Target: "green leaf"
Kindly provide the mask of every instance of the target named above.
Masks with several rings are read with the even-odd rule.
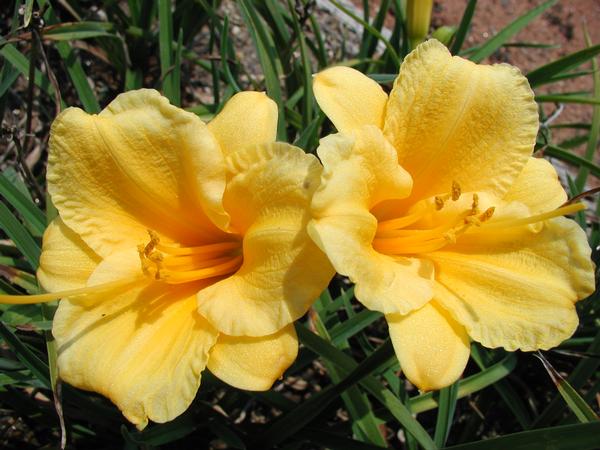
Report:
[[[507,379],[500,379],[492,385],[508,407],[523,429],[526,429],[530,427],[532,420],[528,410],[524,404],[521,398],[515,391]],[[485,370],[489,367],[493,365],[493,358],[490,356],[491,352],[478,345],[471,345],[471,356],[481,370]]]
[[[22,216],[24,221],[30,228],[34,236],[41,236],[46,228],[46,222],[44,214],[31,199],[31,198],[22,193],[4,173],[0,173],[0,195]]]
[[[49,367],[33,353],[21,340],[0,321],[0,336],[12,350],[18,358],[44,386],[50,388]]]
[[[535,100],[538,102],[544,102],[567,103],[574,103],[589,104],[600,105],[600,98],[587,97],[578,95],[562,94],[540,94],[535,96]]]
[[[261,448],[270,448],[295,434],[319,415],[329,404],[338,399],[341,394],[374,371],[389,359],[390,344],[389,348],[382,347],[371,355],[360,364],[354,366],[340,382],[328,386],[299,405],[293,410],[278,419],[260,438]],[[296,327],[302,333],[312,334],[301,325]]]
[[[499,362],[480,372],[463,379],[459,381],[457,396],[460,399],[470,394],[481,390],[495,383],[510,374],[514,369],[516,365],[516,356],[512,352]],[[428,392],[411,398],[409,403],[411,412],[418,413],[437,408],[439,404],[439,401],[436,394],[432,392]]]
[[[226,80],[229,85],[233,90],[236,93],[241,91],[241,89],[236,81],[230,68],[228,59],[230,44],[228,27],[229,25],[229,20],[227,16],[224,16],[221,34],[220,50],[221,62],[221,67]]]
[[[437,449],[437,447],[431,438],[419,423],[414,419],[410,410],[390,391],[384,387],[378,380],[373,377],[367,376],[360,384],[380,403],[400,422],[407,432],[411,434],[417,439],[421,446],[427,450]],[[297,325],[296,330],[300,341],[308,348],[322,357],[329,360],[336,365],[341,372],[345,373],[349,373],[357,369],[357,363],[350,357],[318,336],[310,332],[303,325]]]
[[[580,389],[591,377],[600,365],[600,358],[583,358],[577,365],[567,379],[570,385],[575,389]],[[563,399],[558,394],[550,403],[547,407],[535,420],[533,426],[541,426],[549,423],[561,416],[564,412],[564,406]],[[587,349],[585,353],[592,354],[596,354],[600,353],[600,330],[596,335],[593,341]]]
[[[531,86],[536,87],[552,81],[552,78],[564,72],[570,71],[584,63],[600,53],[600,44],[598,44],[573,53],[533,70],[529,72],[526,76]]]
[[[158,0],[159,36],[159,51],[162,85],[162,93],[173,103],[177,97],[177,88],[174,83],[174,78],[173,71],[174,67],[173,54],[173,27],[171,5],[171,0]]]
[[[34,0],[25,0],[24,21],[24,25],[23,23],[24,29],[28,27],[31,21],[33,10],[33,8]]]
[[[477,0],[469,0],[462,17],[461,21],[457,30],[450,50],[453,55],[457,55],[460,51],[468,32],[475,10],[477,4]]]
[[[593,95],[598,102],[593,108],[592,119],[589,137],[588,139],[584,158],[589,161],[593,161],[595,155],[600,134],[600,76],[598,64],[596,58],[592,58],[591,62],[593,71],[594,94]],[[581,192],[585,187],[590,169],[584,166],[579,172],[575,180],[575,184]],[[586,41],[588,46],[591,46],[591,40],[586,28],[584,28]],[[600,45],[597,45],[598,51],[600,54]],[[595,47],[588,47],[586,50],[589,50]]]
[[[452,424],[456,407],[458,388],[458,382],[456,382],[451,385],[439,391],[438,412],[434,437],[434,441],[439,448],[444,446],[450,431]]]
[[[561,426],[517,433],[501,437],[491,439],[487,439],[477,442],[446,447],[447,450],[547,450],[553,449],[568,450],[598,450],[598,436],[600,436],[600,422],[593,422],[591,423]]]
[[[580,422],[585,423],[600,420],[596,414],[579,394],[554,368],[539,351],[535,356],[540,360],[557,388],[560,394],[568,406]]]
[[[99,22],[84,21],[80,22],[65,22],[47,26],[42,31],[43,39],[58,41],[78,40],[100,37],[120,38],[115,33],[113,24],[105,22]],[[43,4],[46,2],[39,2]]]
[[[600,177],[600,166],[597,165],[577,155],[555,145],[550,144],[545,146],[543,151],[545,155],[552,156],[567,162],[589,169],[590,173],[597,177]]]
[[[0,49],[0,54],[8,61],[27,79],[29,75],[29,61],[16,47],[11,44],[8,44],[4,38],[0,37],[0,45],[5,44]],[[46,76],[36,69],[34,76],[34,83],[48,95],[52,98],[55,98],[55,90]],[[61,108],[67,107],[61,99]]]
[[[382,314],[376,311],[363,310],[344,322],[332,328],[330,332],[333,345],[338,346],[343,341],[353,336],[383,316]]]
[[[471,60],[478,63],[493,53],[498,49],[513,36],[516,34],[542,13],[555,4],[559,0],[548,0],[515,20],[478,48],[470,57]]]
[[[335,0],[331,0],[329,1],[341,11],[363,26],[365,30],[366,30],[374,36],[379,40],[384,43],[385,46],[396,67],[400,67],[401,60],[396,51],[389,41],[376,29],[367,22],[355,14],[347,8]]]
[[[21,223],[17,220],[13,214],[4,203],[0,202],[0,229],[2,229],[15,244],[17,248],[21,251],[33,269],[37,268],[39,264],[39,259],[41,252],[40,248],[31,235]]]
[[[245,22],[248,27],[258,53],[259,59],[265,79],[266,90],[269,97],[277,103],[279,115],[277,133],[277,140],[287,140],[285,113],[285,107],[281,88],[279,78],[281,71],[281,63],[275,50],[276,46],[270,33],[267,32],[267,27],[256,12],[256,9],[249,0],[240,0],[238,4]]]

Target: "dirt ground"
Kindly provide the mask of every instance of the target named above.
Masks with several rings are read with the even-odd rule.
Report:
[[[562,0],[533,21],[523,30],[514,37],[510,42],[521,42],[553,44],[558,47],[549,49],[511,47],[502,49],[484,62],[506,62],[514,65],[526,72],[555,59],[586,47],[584,35],[584,24],[586,25],[593,44],[600,44],[600,0]],[[492,36],[516,18],[538,5],[542,4],[543,0],[479,0],[473,20],[471,31],[465,46],[476,45]],[[454,25],[459,23],[467,1],[463,0],[435,1],[432,17],[433,28],[443,25]],[[592,112],[592,105],[566,105],[556,123],[590,121]],[[564,81],[551,85],[552,92],[568,92],[591,91],[593,81],[589,75],[575,79]],[[539,91],[550,92],[543,89]]]

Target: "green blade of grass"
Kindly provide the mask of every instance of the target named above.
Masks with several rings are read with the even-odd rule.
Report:
[[[562,94],[540,94],[535,96],[535,100],[538,102],[570,103],[572,103],[600,105],[600,98],[582,96],[578,95]]]
[[[521,426],[522,428],[526,429],[530,427],[532,421],[531,416],[521,398],[515,391],[509,382],[505,378],[495,382],[493,386],[510,410]],[[472,345],[471,350],[471,356],[481,370],[485,370],[489,367],[493,365],[493,360],[488,351],[479,345]]]
[[[343,341],[353,336],[383,316],[382,314],[376,311],[364,310],[340,324],[332,328],[330,332],[332,343],[337,346]]]
[[[240,0],[239,4],[242,15],[248,27],[258,53],[259,59],[265,79],[266,90],[269,97],[277,103],[279,116],[278,120],[277,135],[278,140],[286,140],[287,136],[286,130],[285,109],[282,92],[279,80],[279,75],[281,72],[281,64],[275,50],[275,45],[271,35],[267,32],[267,28],[265,24],[258,15],[254,6],[247,0]]]
[[[478,442],[463,444],[445,448],[448,450],[548,450],[552,449],[569,450],[598,450],[598,436],[600,436],[600,422],[593,422],[591,423],[561,426],[531,431],[527,431],[496,438],[482,440]]]
[[[236,93],[242,91],[238,84],[234,77],[229,65],[228,57],[229,51],[229,20],[227,16],[224,16],[221,34],[220,50],[221,60],[221,67],[228,84],[233,90]]]
[[[478,48],[469,58],[473,61],[478,63],[493,53],[498,49],[513,36],[516,34],[542,13],[555,4],[559,0],[548,0],[542,4],[535,8],[534,8],[515,20]]]
[[[382,435],[378,426],[378,421],[366,396],[359,390],[357,386],[351,386],[347,391],[342,394],[342,399],[353,421],[353,428],[367,440],[371,443],[384,447],[386,443]],[[324,312],[324,308],[315,308],[318,313],[311,316],[316,329],[320,336],[331,343],[331,338],[319,315]],[[335,366],[325,359],[324,362],[325,366],[331,378],[333,383],[341,383],[342,377]],[[391,358],[394,354],[390,344],[388,344],[388,349],[380,350],[384,353],[386,350]],[[314,305],[317,306],[319,302]]]
[[[302,71],[302,86],[305,93],[312,93],[312,64],[310,60],[306,43],[306,38],[299,23],[297,15],[291,0],[288,0],[288,6],[293,19],[292,22],[295,34],[298,38],[300,50]],[[313,95],[303,95],[302,100],[302,129],[305,129],[313,119]]]
[[[171,0],[158,0],[159,36],[159,51],[162,85],[162,90],[164,95],[172,102],[176,99],[177,95],[174,81],[173,68],[173,29],[171,5]]]
[[[399,421],[407,432],[411,434],[417,439],[421,446],[427,450],[437,449],[437,447],[429,435],[421,425],[414,418],[409,410],[392,392],[387,389],[375,378],[368,376],[360,384]],[[298,336],[303,344],[308,348],[322,357],[329,360],[345,373],[349,373],[356,369],[357,365],[353,359],[341,351],[318,336],[310,332],[303,325],[297,325],[296,329]]]
[[[544,155],[555,157],[564,161],[577,165],[581,167],[585,167],[595,176],[600,178],[600,166],[597,165],[577,155],[555,145],[545,145],[544,148]]]
[[[41,252],[40,248],[31,235],[21,223],[17,219],[4,203],[0,202],[0,227],[15,244],[16,247],[22,252],[32,269],[36,269],[39,264],[39,259]]]
[[[597,59],[592,57],[591,61],[593,72],[593,91],[594,89],[593,97],[599,102],[593,108],[592,118],[590,131],[584,158],[589,161],[593,160],[595,155],[600,134],[600,76]],[[582,191],[585,187],[589,173],[589,168],[582,166],[574,182],[579,191]],[[591,40],[586,28],[584,28],[584,32],[588,47],[588,50],[595,47],[590,47],[591,44]],[[600,45],[598,45],[598,51],[600,54]]]
[[[0,195],[22,216],[24,221],[30,228],[34,236],[42,236],[43,233],[46,227],[46,220],[43,212],[37,207],[33,201],[19,190],[4,173],[0,173]]]
[[[6,44],[0,48],[0,54],[8,61],[23,75],[27,78],[29,74],[29,59],[21,53],[17,48],[10,44]],[[49,96],[53,99],[55,96],[55,90],[47,77],[38,70],[36,68],[34,76],[34,81],[35,85],[44,91]],[[0,45],[6,42],[4,38],[0,37]],[[61,108],[67,107],[61,99]]]
[[[401,61],[396,51],[389,41],[376,29],[364,20],[342,5],[338,1],[334,0],[329,0],[334,6],[360,24],[370,33],[383,43],[388,51],[390,56],[393,60],[395,66],[399,68]]]
[[[44,386],[50,388],[49,367],[33,353],[21,340],[0,321],[0,336],[8,345],[19,359]]]
[[[66,22],[50,25],[42,29],[43,38],[47,40],[58,41],[80,40],[101,37],[105,37],[119,39],[115,32],[113,24],[105,22],[100,22],[84,21],[82,22]],[[40,0],[40,4],[45,4],[46,2]]]
[[[540,352],[536,356],[538,357],[551,378],[560,394],[569,408],[581,423],[586,423],[599,420],[598,416],[595,413],[579,394],[554,368]]]
[[[456,406],[458,389],[458,381],[449,386],[439,391],[439,399],[438,412],[434,436],[434,441],[438,447],[443,447],[445,444],[451,428],[454,416]]]
[[[366,359],[360,364],[355,366],[340,382],[329,386],[324,389],[296,407],[295,409],[278,419],[260,438],[261,448],[270,448],[295,434],[311,421],[332,402],[350,387],[354,385],[378,368],[381,364],[386,362],[389,358],[389,349],[382,347],[381,351],[375,352]],[[300,325],[297,329],[304,328]]]
[[[513,354],[508,354],[504,359],[482,371],[459,381],[457,397],[460,399],[468,395],[481,390],[495,383],[510,374],[514,369],[516,365],[516,356]],[[410,410],[415,413],[418,413],[437,408],[439,404],[438,396],[432,392],[430,392],[410,398]]]
[[[453,55],[457,55],[460,51],[468,32],[475,10],[477,4],[477,0],[469,0],[462,17],[461,21],[457,30],[452,44],[450,50]]]
[[[526,76],[531,86],[536,87],[552,81],[552,78],[562,73],[573,69],[593,58],[600,53],[600,44],[588,47],[584,49],[568,55],[550,63],[542,66],[529,72]]]
[[[600,365],[600,358],[585,358],[580,361],[572,372],[566,379],[574,389],[580,389],[594,373]],[[559,417],[564,413],[564,406],[563,399],[558,394],[549,404],[546,408],[536,419],[533,425],[534,427],[546,425],[550,423]],[[596,354],[600,353],[600,331],[595,336],[594,340],[586,350],[587,354]]]

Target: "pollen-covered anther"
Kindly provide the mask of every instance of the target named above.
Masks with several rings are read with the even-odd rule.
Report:
[[[445,201],[444,200],[443,198],[439,196],[435,196],[434,198],[435,206],[436,210],[441,210],[444,206]]]
[[[479,197],[477,193],[474,193],[472,197],[471,214],[474,215],[478,214],[479,212],[478,206],[479,204]]]
[[[455,181],[452,182],[451,193],[451,197],[453,201],[457,201],[460,198],[461,194],[461,188],[459,184]]]
[[[489,207],[479,216],[479,220],[482,222],[484,222],[492,218],[493,215],[495,211],[495,207]]]

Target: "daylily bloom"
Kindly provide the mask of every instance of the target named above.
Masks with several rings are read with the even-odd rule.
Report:
[[[441,43],[430,39],[406,57],[389,97],[375,82],[353,69],[336,66],[315,76],[314,89],[318,103],[340,132],[322,140],[318,152],[324,166],[322,183],[311,201],[315,219],[308,224],[309,233],[340,273],[355,282],[355,295],[366,307],[385,313],[394,347],[404,374],[422,390],[438,389],[453,383],[463,372],[470,353],[470,338],[487,347],[529,351],[554,347],[573,334],[579,322],[574,303],[594,291],[594,273],[585,233],[575,222],[561,216],[583,209],[580,204],[564,206],[567,198],[553,167],[547,161],[531,157],[538,127],[537,106],[525,76],[509,65],[484,66],[451,55]]]
[[[207,126],[195,115],[173,106],[155,90],[140,90],[122,94],[97,116],[72,107],[61,114],[52,125],[47,179],[49,192],[60,214],[45,233],[38,277],[43,287],[52,293],[26,297],[0,296],[0,301],[18,303],[47,301],[61,297],[52,330],[57,342],[59,376],[69,384],[108,396],[131,422],[142,428],[151,420],[164,423],[182,413],[195,397],[204,367],[226,383],[246,390],[267,390],[296,357],[298,344],[292,322],[303,315],[334,274],[329,262],[305,232],[311,196],[318,184],[322,168],[316,158],[291,145],[275,143],[277,108],[263,93],[246,92],[235,95]]]

